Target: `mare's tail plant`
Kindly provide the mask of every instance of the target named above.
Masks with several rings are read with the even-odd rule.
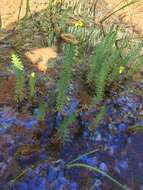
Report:
[[[41,101],[39,104],[39,108],[35,111],[35,115],[38,121],[42,121],[40,122],[44,121],[46,115],[46,111],[47,105],[44,101]]]
[[[35,93],[36,83],[36,76],[35,72],[32,72],[30,75],[29,81],[30,95],[32,97],[33,97]]]
[[[66,102],[66,97],[68,90],[69,85],[71,81],[73,71],[73,67],[75,62],[75,46],[70,44],[69,44],[65,46],[64,55],[64,60],[63,69],[61,73],[60,72],[60,76],[57,86],[57,109],[58,111],[62,111]]]
[[[94,86],[95,84],[95,90],[94,103],[99,103],[102,99],[104,95],[106,83],[110,73],[119,57],[119,53],[118,52],[116,48],[115,50],[114,44],[116,40],[117,33],[116,31],[114,32],[110,32],[105,38],[105,39],[98,44],[96,48],[96,52],[93,56],[90,63],[89,70],[87,77],[88,84],[89,83],[93,83]]]
[[[25,92],[24,94],[25,88],[25,73],[23,64],[21,60],[18,56],[19,55],[13,54],[12,53],[11,60],[11,61],[13,65],[13,69],[15,73],[16,77],[16,82],[15,97],[17,102],[21,102],[25,97]]]
[[[142,69],[143,69],[143,56],[141,52],[142,51],[143,43],[143,42],[137,42],[137,44],[134,44],[134,43],[130,45],[129,41],[128,44],[126,48],[126,51],[122,51],[122,59],[124,66],[125,67],[127,68],[126,77],[127,79],[131,77],[135,74]]]
[[[69,126],[74,122],[76,118],[76,114],[74,114],[70,115],[67,119],[66,117],[64,120],[59,127],[58,132],[58,133],[60,137],[61,138],[65,141],[68,141],[70,137],[70,135]]]

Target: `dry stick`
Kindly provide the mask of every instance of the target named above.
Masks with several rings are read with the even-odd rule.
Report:
[[[10,186],[14,184],[17,180],[26,174],[26,172],[31,168],[29,167],[23,170],[22,171],[21,173],[8,183],[9,186],[10,184]]]
[[[101,19],[100,23],[106,22],[104,21],[106,20],[116,13],[125,8],[140,1],[141,0],[134,0],[136,1],[132,1],[124,5],[120,8],[114,11],[108,15],[106,16],[102,19]]]
[[[95,20],[96,14],[96,8],[99,0],[96,0],[95,5],[94,3],[93,13],[93,17]]]
[[[20,174],[18,175],[13,179],[8,182],[8,185],[11,186],[15,184],[16,182],[17,181],[25,175],[27,175],[25,174],[29,171],[27,170],[34,169],[40,164],[41,164],[41,161],[36,162],[35,164],[31,165],[31,168],[30,166],[22,170]],[[49,163],[49,159],[46,159],[42,161],[42,165],[44,163]],[[62,160],[55,160],[57,161],[52,161],[53,164],[56,163],[60,162]]]
[[[113,11],[117,8],[123,3],[126,1],[124,0],[121,1],[112,8]]]
[[[111,181],[115,183],[117,185],[122,189],[125,190],[130,190],[124,185],[123,185],[115,179],[109,175],[105,172],[101,170],[96,167],[91,166],[86,164],[80,163],[76,163],[74,164],[70,164],[66,167],[69,169],[75,167],[87,168],[88,169],[91,171],[94,171],[102,175],[107,178]]]
[[[0,14],[0,32],[2,28],[2,19]]]
[[[126,4],[120,8],[114,11],[108,15],[106,16],[102,19],[101,19],[99,23],[100,23],[102,33],[104,37],[106,36],[104,28],[103,23],[104,22],[116,13],[125,8],[140,1],[141,0],[136,0],[131,2],[130,2]]]
[[[85,156],[87,156],[99,151],[101,149],[97,148],[99,149],[95,149],[86,153],[83,154],[72,160],[67,163],[67,165],[70,165],[80,160]]]
[[[20,2],[18,14],[18,21],[19,21],[22,8],[22,0]]]

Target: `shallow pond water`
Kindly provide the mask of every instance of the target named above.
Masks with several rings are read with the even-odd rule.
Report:
[[[109,98],[106,102],[107,112],[106,116],[98,128],[96,128],[92,133],[89,129],[90,124],[91,124],[96,113],[96,110],[86,111],[81,111],[78,116],[74,126],[70,126],[72,131],[70,141],[63,143],[59,149],[58,142],[49,143],[53,129],[53,128],[58,127],[62,119],[61,115],[58,113],[48,115],[43,127],[41,123],[39,124],[34,116],[25,115],[21,116],[10,107],[6,107],[0,111],[0,121],[1,125],[0,134],[0,185],[1,189],[24,190],[60,190],[81,190],[92,189],[103,190],[117,190],[122,188],[100,174],[80,167],[68,169],[66,166],[71,161],[80,156],[74,163],[84,163],[98,168],[111,176],[123,185],[132,190],[142,190],[143,186],[143,148],[143,135],[142,130],[133,130],[135,126],[143,126],[143,117],[142,113],[143,109],[143,97],[132,91],[130,86],[123,91],[119,97]],[[75,112],[79,105],[78,100],[74,98],[69,105],[65,109],[68,115]],[[75,130],[75,128],[81,128],[80,132]],[[85,155],[84,154],[89,152],[89,154]],[[139,89],[137,85],[135,87]]]

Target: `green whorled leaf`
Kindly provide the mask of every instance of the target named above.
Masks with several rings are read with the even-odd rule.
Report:
[[[15,96],[16,100],[21,102],[25,97],[25,75],[24,66],[21,60],[18,56],[19,55],[13,54],[12,53],[11,60],[11,61],[13,65],[12,67],[15,73],[16,77],[16,83]]]
[[[20,58],[18,57],[19,56],[13,53],[11,56],[11,60],[13,64],[13,68],[18,71],[24,71],[24,67],[22,62]]]

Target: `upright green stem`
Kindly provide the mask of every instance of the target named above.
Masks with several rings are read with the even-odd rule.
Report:
[[[27,18],[29,16],[30,10],[30,0],[26,0],[26,12],[25,17]]]

